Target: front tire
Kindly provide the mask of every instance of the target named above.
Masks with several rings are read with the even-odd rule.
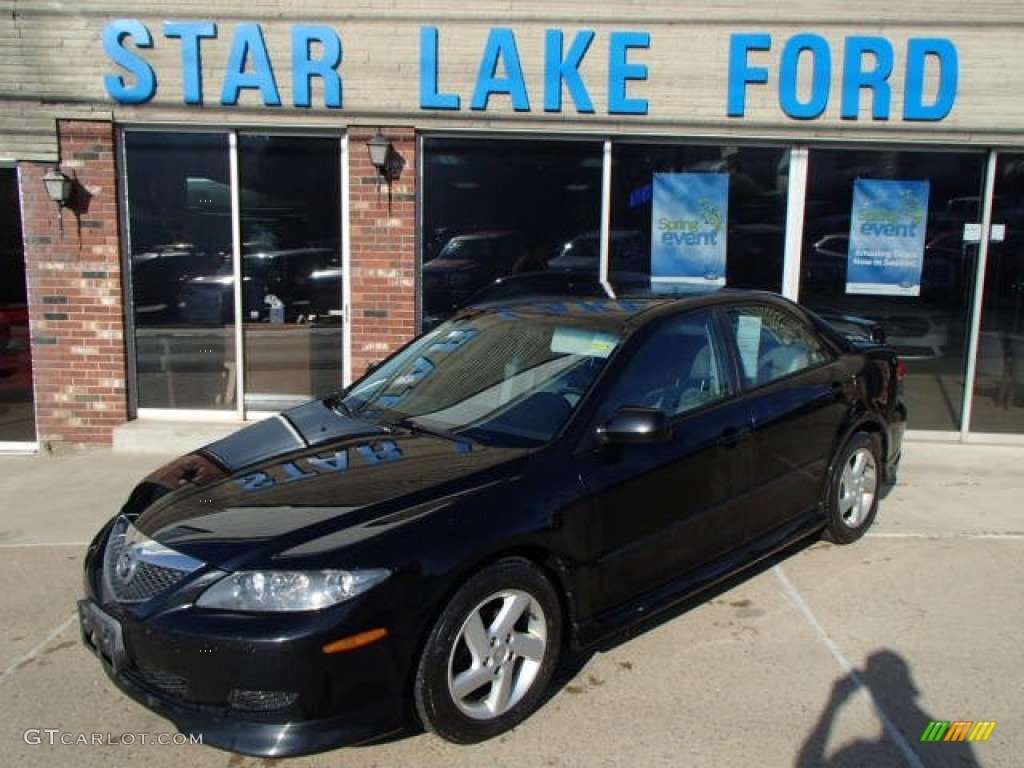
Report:
[[[488,739],[514,727],[528,716],[541,702],[557,663],[561,641],[561,612],[558,597],[549,580],[537,566],[523,558],[510,558],[497,562],[474,575],[461,587],[440,614],[421,654],[414,685],[415,705],[425,728],[455,743],[473,743]]]
[[[879,446],[876,439],[865,433],[861,432],[853,435],[843,448],[833,466],[825,493],[823,504],[827,519],[824,535],[828,540],[840,544],[848,544],[860,538],[872,524],[876,516],[879,502],[880,478]]]

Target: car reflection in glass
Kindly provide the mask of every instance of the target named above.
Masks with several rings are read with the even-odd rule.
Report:
[[[423,264],[422,273],[424,312],[431,315],[449,315],[469,296],[501,275],[541,268],[545,265],[523,233],[510,230],[490,230],[457,235],[448,240],[436,257]]]
[[[264,249],[247,250],[243,257],[242,274],[242,319],[247,322],[291,323],[340,318],[342,297],[342,270],[337,252],[331,248],[306,247],[302,248],[268,250]],[[178,295],[178,309],[182,321],[196,325],[222,325],[234,322],[234,276],[230,261],[225,261],[217,270],[191,277],[185,282]]]

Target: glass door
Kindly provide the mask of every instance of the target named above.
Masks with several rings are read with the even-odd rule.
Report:
[[[341,138],[209,132],[127,130],[124,142],[129,241],[130,311],[134,328],[134,390],[139,410],[171,410],[202,418],[275,412],[337,390],[343,382],[343,321],[341,245]]]
[[[245,361],[244,398],[246,412],[274,412],[338,390],[342,384],[343,315],[342,304],[340,145],[339,139],[265,135],[240,135],[238,140],[241,247],[243,356]]]
[[[981,307],[980,330],[975,361],[975,377],[971,403],[971,433],[1024,435],[1024,153],[1000,153],[996,161],[990,232]],[[978,198],[963,201],[964,206],[972,208],[976,221],[982,221]]]
[[[210,411],[235,410],[235,326],[232,297],[232,238],[228,135],[221,133],[193,133],[132,131],[125,134],[126,184],[130,252],[128,268],[131,284],[130,314],[134,327],[135,396],[138,408]]]
[[[9,447],[16,449],[35,444],[36,431],[31,351],[28,320],[26,275],[22,239],[21,216],[17,170],[13,168],[0,168],[0,448]]]

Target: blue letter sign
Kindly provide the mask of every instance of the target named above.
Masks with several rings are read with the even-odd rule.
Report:
[[[310,107],[312,102],[311,94],[313,77],[319,77],[323,80],[324,92],[324,106],[328,108],[339,108],[343,107],[341,78],[337,70],[342,61],[342,46],[340,38],[332,28],[323,26],[295,26],[292,31],[292,57],[294,105],[298,107]],[[321,58],[314,58],[311,49],[314,43],[318,44],[322,52]]]
[[[958,87],[959,59],[957,49],[948,39],[911,39],[908,44],[904,115],[906,120],[921,121],[938,121],[947,117],[954,105]],[[939,70],[939,83],[934,103],[927,105],[923,103],[925,66],[929,57],[934,58]]]
[[[910,38],[907,42],[904,84],[903,121],[941,121],[950,114],[956,99],[959,71],[958,51],[950,40],[939,38]],[[833,65],[831,45],[823,36],[800,32],[784,44],[779,63],[777,91],[780,108],[787,117],[800,120],[820,119],[829,106]],[[875,120],[889,120],[892,98],[891,78],[895,67],[893,43],[881,37],[853,36],[846,38],[842,62],[841,119],[858,120],[861,90],[871,92],[871,117]],[[749,86],[767,85],[772,77],[770,67],[750,65],[751,52],[768,53],[773,48],[770,34],[733,34],[730,40],[727,100],[727,116],[743,118],[746,113],[746,97]],[[937,68],[937,92],[932,103],[925,103],[925,73],[931,63]],[[801,86],[810,83],[806,98],[801,98]],[[870,58],[875,63],[865,69],[865,59]],[[799,77],[801,71],[811,74],[809,79]]]
[[[632,80],[645,81],[648,76],[648,67],[644,64],[628,62],[629,51],[634,48],[650,48],[650,34],[645,32],[612,32],[609,49],[608,113],[613,114],[637,114],[644,115],[648,113],[648,100],[627,97],[626,90],[627,82]]]
[[[595,36],[594,31],[586,30],[577,33],[568,53],[563,56],[563,43],[564,35],[561,30],[548,30],[546,36],[544,109],[548,112],[560,112],[562,108],[562,83],[566,86],[580,113],[594,113],[594,106],[579,71],[580,65]]]
[[[134,75],[136,82],[134,86],[130,86],[122,75],[105,75],[104,80],[107,91],[113,99],[121,103],[132,104],[145,103],[152,99],[156,92],[157,82],[154,70],[142,57],[125,49],[123,44],[126,37],[134,38],[139,48],[153,48],[153,39],[148,29],[139,20],[121,19],[110,22],[104,29],[103,38],[104,50],[113,62]]]
[[[456,110],[460,109],[460,97],[456,94],[446,93],[440,94],[438,84],[438,49],[439,33],[437,27],[422,27],[420,35],[420,109],[431,109]]]
[[[168,38],[180,38],[182,42],[182,76],[184,92],[184,103],[189,104],[203,104],[200,39],[212,39],[217,37],[217,26],[211,22],[165,22],[163,26],[164,36]]]
[[[233,40],[222,91],[221,103],[225,105],[237,105],[241,89],[246,88],[260,90],[265,106],[281,106],[281,101],[261,29],[258,24],[247,23],[238,25]],[[251,60],[252,70],[247,72],[247,64]]]
[[[515,111],[529,111],[530,109],[525,80],[514,33],[511,29],[501,28],[494,28],[490,32],[481,63],[471,105],[472,110],[486,110],[491,94],[509,94]],[[497,75],[502,62],[505,73],[504,77]]]

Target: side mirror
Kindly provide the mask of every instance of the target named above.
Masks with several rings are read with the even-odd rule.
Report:
[[[663,442],[669,440],[672,436],[673,430],[670,418],[665,411],[654,408],[626,406],[619,409],[605,422],[596,428],[598,441],[602,444],[629,444]]]

